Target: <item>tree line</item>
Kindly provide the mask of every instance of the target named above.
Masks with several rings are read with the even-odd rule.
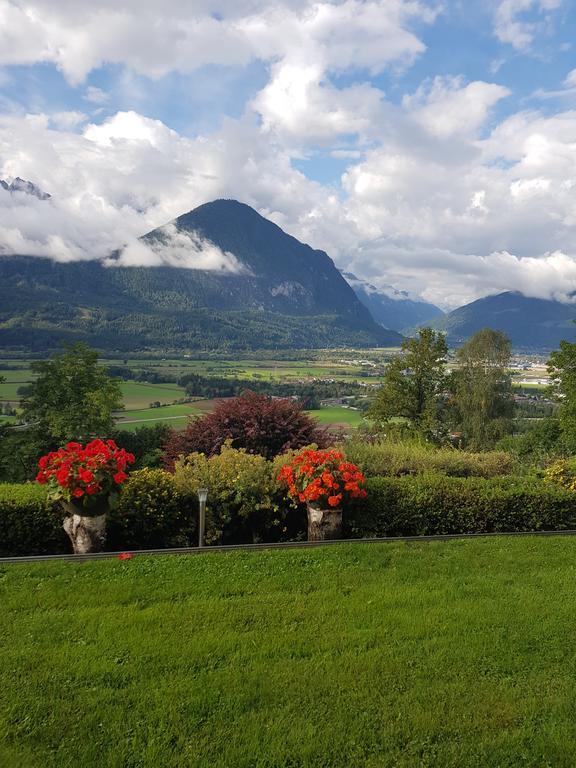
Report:
[[[388,366],[383,383],[368,414],[382,428],[412,431],[426,439],[441,442],[449,438],[461,446],[475,450],[487,450],[512,432],[515,407],[510,373],[511,347],[509,339],[501,332],[487,328],[480,330],[457,350],[452,370],[448,366],[448,350],[444,335],[429,328],[420,330],[417,337],[404,341],[400,354]],[[553,392],[560,404],[560,423],[564,432],[576,435],[576,373],[571,372],[576,359],[576,345],[562,342],[561,349],[552,354],[549,363]]]

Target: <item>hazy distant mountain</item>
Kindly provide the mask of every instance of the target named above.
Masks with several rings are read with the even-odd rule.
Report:
[[[36,185],[29,181],[17,177],[10,183],[0,178],[0,187],[9,192],[22,192],[36,197],[41,200],[47,200],[51,198],[51,195],[43,191]]]
[[[348,272],[342,272],[344,277],[354,290],[358,298],[370,311],[375,320],[386,328],[402,332],[445,313],[436,306],[418,298],[412,297],[405,291],[400,291],[389,285],[380,289]]]
[[[99,262],[55,263],[45,259],[22,256],[0,257],[0,346],[24,346],[39,349],[58,343],[62,338],[82,338],[100,347],[121,349],[164,348],[249,348],[398,345],[402,336],[379,326],[325,253],[304,245],[246,205],[229,199],[205,204],[142,238],[142,246],[172,266],[104,266]],[[129,262],[128,251],[113,255],[116,265]]]
[[[449,343],[460,343],[482,328],[487,327],[503,331],[510,339],[515,348],[526,349],[554,349],[562,339],[576,343],[576,326],[573,321],[576,317],[576,304],[566,304],[555,301],[528,297],[518,292],[505,292],[477,300],[453,311],[441,318],[437,318],[433,323],[435,327],[446,331]]]

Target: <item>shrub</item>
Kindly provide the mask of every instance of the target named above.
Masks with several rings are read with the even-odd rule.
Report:
[[[209,457],[200,453],[193,453],[177,461],[175,467],[174,482],[176,487],[182,494],[194,495],[201,486],[209,489],[206,516],[206,542],[211,543],[218,542],[233,543],[250,541],[254,542],[278,538],[282,527],[279,500],[274,494],[278,487],[274,481],[272,473],[273,464],[261,456],[247,453],[245,449],[234,449],[228,441],[222,447],[220,453]]]
[[[447,448],[437,449],[420,442],[405,442],[397,443],[386,441],[371,443],[353,441],[344,446],[347,459],[358,465],[367,477],[414,475],[430,472],[455,477],[482,477],[487,478],[512,474],[516,467],[515,459],[508,453],[497,451],[478,453],[472,453],[457,449]]]
[[[570,459],[561,459],[556,461],[545,470],[545,479],[549,482],[557,485],[572,491],[576,491],[576,458]]]
[[[34,484],[1,484],[0,489],[0,556],[16,556],[69,553],[69,541],[62,527],[63,516],[47,498],[46,490]]]
[[[112,510],[109,518],[107,549],[142,549],[195,546],[198,514],[198,502],[178,489],[171,474],[161,469],[145,469],[133,472],[123,489],[118,506]]]
[[[166,468],[172,469],[178,456],[201,452],[208,456],[217,455],[226,441],[230,441],[234,448],[242,448],[249,452],[270,458],[292,448],[299,448],[314,442],[323,447],[327,442],[326,431],[318,426],[317,422],[303,411],[298,403],[289,399],[274,399],[265,395],[248,392],[242,396],[219,402],[213,412],[191,421],[183,432],[172,432],[165,445],[164,462]]]
[[[534,478],[458,478],[435,475],[422,475],[414,477],[388,478],[372,478],[366,481],[367,499],[361,504],[355,504],[344,518],[349,535],[360,537],[400,536],[517,531],[558,530],[576,527],[576,494]]]
[[[135,456],[136,461],[133,469],[141,469],[145,467],[161,467],[162,448],[168,438],[171,430],[166,424],[157,424],[153,426],[144,426],[138,427],[132,431],[116,429],[111,436],[119,446],[124,448]]]

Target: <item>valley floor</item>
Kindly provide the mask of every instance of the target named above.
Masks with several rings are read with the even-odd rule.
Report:
[[[26,768],[235,766],[343,766],[573,766],[576,762],[576,655],[573,648],[576,589],[576,538],[501,538],[410,544],[346,544],[321,549],[154,557],[79,563],[66,562],[0,566],[0,765]]]

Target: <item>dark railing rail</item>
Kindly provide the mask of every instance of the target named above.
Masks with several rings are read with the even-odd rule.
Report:
[[[203,555],[217,552],[221,553],[237,551],[258,551],[270,549],[301,549],[328,546],[335,546],[343,544],[365,544],[402,542],[409,543],[476,539],[483,538],[530,536],[537,537],[564,536],[576,536],[576,529],[556,530],[488,533],[450,534],[423,536],[409,536],[351,539],[342,539],[326,541],[304,541],[269,543],[225,545],[218,545],[199,547],[189,547],[162,549],[130,550],[113,551],[80,555],[74,554],[36,555],[0,558],[0,564],[9,564],[58,561],[83,561],[116,558],[123,553],[128,553],[134,556],[151,555]]]

